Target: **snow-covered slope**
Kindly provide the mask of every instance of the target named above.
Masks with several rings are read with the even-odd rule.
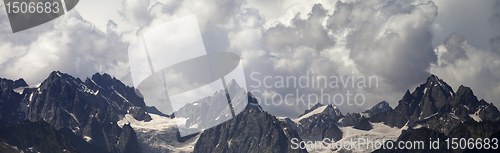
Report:
[[[302,116],[298,118],[294,119],[291,120],[295,122],[299,124],[300,124],[299,122],[300,120],[308,118],[314,115],[322,113],[327,107],[329,105],[325,105],[323,106],[322,106]]]
[[[135,120],[133,116],[127,113],[117,124],[121,127],[126,124],[130,124],[136,133],[138,138],[138,141],[141,147],[141,151],[144,153],[157,152],[159,153],[164,152],[192,152],[195,144],[200,135],[198,135],[184,142],[177,142],[177,120],[154,114],[150,114],[152,120],[148,122],[140,121]]]
[[[312,137],[320,135],[328,125],[328,123],[332,122],[336,123],[339,119],[343,117],[343,116],[339,109],[334,105],[323,105],[319,103],[315,105],[315,106],[308,110],[306,110],[304,114],[295,119],[292,119],[284,117],[278,118],[282,121],[286,123],[299,133],[300,137]]]
[[[376,141],[380,141],[380,142],[389,140],[396,141],[399,136],[404,128],[400,128],[394,127],[392,128],[382,123],[371,123],[374,128],[368,131],[360,130],[356,129],[351,126],[343,127],[339,127],[343,133],[343,138],[338,142],[344,142],[349,141],[350,143],[351,139],[356,142],[360,138],[371,141],[375,142]],[[318,145],[316,149],[308,149],[308,152],[313,153],[321,153],[340,152],[347,151],[342,149],[336,150],[324,149],[328,147],[325,145],[322,149]],[[349,150],[355,153],[366,153],[374,151],[376,149],[372,149],[370,145],[368,150],[366,145],[360,145],[360,147],[355,149]],[[321,141],[320,139],[316,141]]]

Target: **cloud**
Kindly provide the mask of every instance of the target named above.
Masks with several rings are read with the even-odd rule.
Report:
[[[500,93],[500,55],[489,50],[480,50],[472,46],[465,41],[458,41],[460,42],[456,47],[462,48],[467,58],[461,58],[455,59],[453,64],[446,64],[446,62],[439,62],[431,67],[429,71],[437,75],[448,83],[456,91],[460,85],[469,86],[474,92],[478,99],[484,99],[488,102],[493,103],[497,106],[500,105],[500,99],[498,96]],[[436,52],[446,50],[444,44],[437,47]],[[446,61],[450,60],[446,56],[441,56],[438,60]],[[446,40],[454,39],[457,35],[453,35]]]
[[[323,7],[319,4],[313,6],[311,13],[308,14],[308,18],[305,20],[300,19],[300,14],[297,14],[290,22],[291,26],[287,26],[280,24],[268,29],[264,38],[263,39],[269,51],[277,53],[282,52],[286,50],[291,48],[295,48],[301,46],[307,46],[311,47],[315,50],[320,51],[335,44],[334,41],[328,36],[327,31],[323,26],[322,23],[326,16],[326,12]]]
[[[350,56],[355,62],[362,73],[367,74],[377,75],[391,81],[383,82],[391,85],[396,90],[405,90],[410,86],[420,82],[430,75],[427,71],[431,63],[435,63],[437,59],[431,43],[432,38],[432,34],[428,27],[431,25],[437,15],[437,8],[431,1],[425,4],[411,5],[407,3],[392,1],[377,9],[364,9],[355,5],[353,9],[350,17],[352,21],[351,25],[353,30],[348,38],[348,46],[351,50]]]
[[[128,64],[126,50],[127,45],[118,39],[118,34],[111,32],[105,33],[94,28],[93,24],[82,18],[77,11],[71,11],[63,16],[48,23],[19,33],[2,35],[0,39],[2,51],[1,54],[5,54],[0,61],[0,74],[4,77],[14,79],[23,78],[30,84],[34,84],[42,82],[51,71],[57,70],[68,73],[74,76],[83,78],[88,77],[97,72],[106,72],[127,82]],[[4,11],[0,15],[6,15]]]
[[[424,81],[432,73],[436,74],[456,89],[461,84],[472,87],[478,97],[483,98],[490,102],[500,101],[496,95],[500,94],[499,71],[500,42],[498,24],[498,9],[491,6],[499,6],[498,2],[488,1],[472,2],[477,5],[469,5],[470,1],[447,2],[443,1],[392,1],[388,0],[374,1],[325,1],[321,0],[309,1],[294,0],[273,2],[257,0],[186,0],[182,1],[162,0],[123,0],[120,7],[115,7],[121,19],[106,20],[106,28],[96,28],[94,22],[79,15],[78,10],[74,10],[55,20],[23,33],[2,35],[0,39],[0,76],[15,79],[23,77],[31,84],[41,82],[52,70],[59,70],[78,77],[87,77],[96,72],[106,72],[132,86],[128,61],[127,48],[130,42],[146,31],[167,22],[190,15],[195,14],[201,31],[204,45],[208,52],[232,52],[241,56],[249,90],[260,90],[255,95],[263,101],[278,98],[266,96],[276,94],[284,96],[291,93],[296,94],[296,88],[254,87],[257,82],[250,77],[253,72],[261,73],[253,76],[262,82],[266,76],[270,76],[274,86],[276,76],[299,78],[308,74],[312,77],[324,76],[349,77],[363,77],[376,76],[378,80],[378,87],[370,88],[345,87],[337,88],[300,88],[300,94],[344,94],[348,92],[354,95],[361,94],[365,96],[367,102],[361,106],[350,106],[345,104],[339,107],[344,113],[365,110],[384,99],[395,106],[406,90],[410,90]],[[309,107],[296,98],[288,97],[293,105],[263,106],[266,111],[278,116],[296,117]],[[0,11],[0,25],[8,24],[5,12]],[[80,7],[77,9],[93,9]]]
[[[465,43],[465,37],[455,33],[452,33],[444,42],[446,50],[446,52],[440,57],[448,63],[454,63],[456,60],[461,59],[468,59],[468,57],[465,52],[465,51],[462,47],[462,43]]]
[[[434,1],[439,8],[439,14],[436,18],[434,24],[438,25],[443,30],[434,32],[433,46],[438,46],[452,33],[459,33],[468,39],[469,44],[479,49],[485,50],[489,49],[489,39],[498,36],[500,33],[499,23],[493,24],[495,14],[500,13],[500,3],[496,0],[485,0],[477,3],[477,1],[461,0],[455,0],[453,1]]]
[[[489,39],[491,40],[489,41],[492,48],[492,51],[497,53],[500,54],[500,36],[498,36],[494,38]]]

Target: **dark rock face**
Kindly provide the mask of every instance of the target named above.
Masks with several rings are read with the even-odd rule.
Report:
[[[29,104],[28,115],[28,119],[32,121],[46,121],[57,129],[67,128],[73,131],[77,135],[84,139],[91,144],[98,146],[105,149],[110,152],[120,152],[116,145],[119,141],[130,142],[128,140],[122,140],[120,129],[116,122],[120,120],[120,116],[130,113],[138,120],[148,121],[152,119],[146,111],[146,106],[142,98],[138,97],[135,93],[134,89],[126,86],[119,81],[106,74],[94,74],[91,79],[87,79],[84,83],[79,79],[63,73],[57,72],[52,72],[49,76],[38,88],[29,90],[25,89],[22,96],[25,103]],[[127,139],[130,137],[122,137]]]
[[[399,128],[403,127],[407,123],[411,126],[414,122],[431,115],[437,112],[439,108],[443,107],[455,94],[450,86],[436,76],[432,75],[427,79],[427,82],[423,84],[416,88],[414,92],[410,94],[408,90],[403,97],[399,102],[398,106],[393,110],[378,114],[371,117],[370,121],[375,122],[383,122],[391,127],[395,126]]]
[[[471,120],[475,117],[475,120],[487,120],[496,121],[500,119],[500,113],[496,107],[482,100],[479,101],[470,88],[462,86],[458,88],[456,95],[452,90],[445,82],[433,75],[431,75],[427,80],[427,82],[417,87],[413,93],[407,91],[395,109],[391,110],[375,115],[370,118],[370,122],[383,122],[391,127],[395,126],[400,128],[406,125],[411,128],[416,127],[424,127],[432,129],[439,132],[447,134],[451,129],[466,121]]]
[[[28,85],[25,81],[25,80],[21,78],[13,82],[12,87],[14,89],[21,87],[27,87]]]
[[[10,145],[18,147],[19,150],[26,152],[37,152],[64,153],[62,152],[78,153],[78,152],[71,142],[64,135],[60,134],[57,130],[47,123],[43,121],[37,122],[29,122],[13,126],[0,126],[0,139]]]
[[[22,103],[22,96],[18,93],[13,90],[17,88],[27,86],[24,80],[20,79],[16,81],[5,79],[0,78],[0,125],[14,125],[21,124],[26,119],[27,105],[26,103]]]
[[[78,151],[78,152],[83,153],[109,153],[108,151],[103,148],[96,145],[91,144],[87,142],[82,138],[81,137],[74,134],[73,131],[67,128],[63,128],[59,130],[59,133],[63,134],[66,138],[68,138]]]
[[[455,127],[462,123],[463,122],[452,113],[439,112],[434,115],[430,117],[425,118],[422,120],[414,122],[416,123],[410,128],[416,128],[425,127],[446,134],[448,134],[449,130],[450,130]]]
[[[323,131],[327,128],[329,123],[332,122],[336,123],[339,119],[343,117],[342,113],[340,111],[336,106],[332,105],[323,105],[319,103],[310,109],[305,111],[305,114],[300,115],[299,119],[294,119],[294,121],[285,119],[285,122],[294,128],[298,132],[300,136],[304,136],[308,137],[317,136],[323,133]]]
[[[500,120],[500,114],[497,108],[497,107],[494,106],[493,103],[490,103],[485,106],[484,105],[482,106],[481,107],[478,113],[478,116],[481,118],[479,119],[485,120],[496,121]],[[486,102],[483,100],[481,100],[481,102]]]
[[[382,101],[375,105],[370,109],[363,112],[364,113],[369,114],[367,115],[371,116],[384,112],[388,110],[392,110],[392,108],[386,101]]]
[[[455,97],[450,100],[449,104],[447,104],[451,106],[451,111],[461,119],[464,120],[469,120],[471,114],[478,115],[481,120],[486,120],[495,121],[500,120],[500,113],[496,107],[492,103],[488,103],[482,99],[478,100],[476,96],[474,95],[472,90],[468,87],[460,86]]]
[[[346,116],[339,121],[339,124],[343,126],[354,126],[353,128],[367,131],[373,129],[372,125],[371,124],[367,118],[359,113],[347,113]]]
[[[121,153],[136,153],[140,151],[139,144],[138,146],[137,138],[136,134],[131,126],[127,124],[128,125],[124,125],[122,130],[118,144],[118,148]]]
[[[490,137],[493,133],[498,132],[500,129],[500,122],[484,121],[479,123],[475,121],[471,120],[466,122],[465,122],[456,127],[449,132],[448,137],[453,138],[486,138]]]
[[[337,141],[341,139],[342,139],[343,133],[338,127],[335,122],[330,122],[323,132],[322,135],[322,141],[324,138],[328,138],[332,141]]]
[[[483,138],[490,138],[491,141],[495,136],[498,140],[498,134],[500,131],[500,121],[493,122],[491,121],[485,121],[479,122],[479,123],[473,120],[470,120],[464,123],[449,131],[448,138],[465,138],[468,140],[469,138],[473,138],[475,140],[479,138],[483,140],[485,139]],[[498,149],[474,149],[466,150],[458,148],[459,149],[453,150],[455,153],[470,152],[490,152],[490,150],[495,150],[492,152],[498,152]]]
[[[151,116],[147,113],[146,114],[147,110],[146,111],[142,108],[138,107],[131,107],[130,109],[129,107],[128,113],[132,115],[136,119],[141,121],[143,120],[147,122],[152,120]]]
[[[208,129],[202,132],[196,144],[193,152],[254,152],[267,152],[271,153],[280,152],[308,152],[305,150],[297,150],[291,149],[291,139],[294,138],[301,140],[298,134],[287,124],[278,120],[273,116],[263,111],[257,103],[256,99],[250,94],[248,98],[249,105],[238,115],[234,118],[213,128]]]
[[[498,149],[494,149],[488,148],[490,149],[485,149],[484,147],[480,149],[476,149],[478,148],[464,150],[464,153],[497,153],[498,151]],[[498,140],[499,138],[500,140],[500,131],[498,131],[494,133],[489,136],[490,141],[491,140],[495,138]]]
[[[449,130],[456,127],[460,124],[471,120],[486,121],[498,121],[500,114],[496,107],[482,100],[479,101],[472,91],[469,87],[460,86],[457,92],[456,96],[451,99],[433,115],[422,120],[415,122],[414,126],[423,126],[443,133],[448,134]]]
[[[442,133],[429,129],[425,128],[422,128],[415,130],[408,134],[408,136],[402,141],[408,141],[412,142],[413,147],[420,146],[420,149],[388,149],[384,149],[382,148],[375,151],[372,153],[452,153],[454,152],[450,149],[446,149],[446,142],[444,141],[447,137]],[[433,141],[438,140],[439,137],[439,149],[430,148],[429,141],[431,140]],[[393,142],[394,146],[395,145],[399,142]],[[419,142],[424,142],[422,143],[418,143]]]
[[[344,118],[343,117],[341,121],[338,122],[343,126],[354,126],[358,125],[361,117],[362,116],[358,113],[347,113]]]
[[[448,134],[446,135],[438,131],[426,128],[425,127],[417,129],[411,129],[404,131],[397,141],[425,141],[424,145],[426,149],[414,150],[383,150],[381,149],[374,152],[451,152],[457,153],[468,152],[488,152],[491,148],[489,150],[473,149],[470,150],[466,149],[466,150],[458,148],[459,149],[446,149],[447,147],[445,140],[448,138],[463,138],[467,140],[470,138],[474,139],[481,138],[482,141],[485,138],[497,138],[500,131],[500,121],[493,122],[489,121],[477,122],[473,120],[468,121],[460,124],[454,128],[450,130]],[[433,140],[437,140],[438,137],[440,139],[440,143],[439,150],[429,150],[428,148],[429,144],[428,143],[429,139]],[[496,149],[492,152],[498,152]]]
[[[367,131],[373,129],[373,127],[369,121],[368,119],[363,116],[362,116],[359,121],[359,123],[355,126],[353,128],[362,130],[366,130]]]

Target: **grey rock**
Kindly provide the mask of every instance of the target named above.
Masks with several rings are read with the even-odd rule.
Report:
[[[210,152],[266,152],[270,153],[281,152],[308,152],[305,150],[295,149],[291,149],[291,139],[294,138],[301,140],[298,134],[287,124],[278,120],[273,116],[264,111],[257,105],[249,104],[241,113],[234,118],[213,128],[208,129],[202,132],[196,144],[193,152],[197,153]],[[257,104],[256,99],[250,94],[248,98],[249,103]]]
[[[332,141],[337,141],[342,139],[343,133],[338,127],[336,123],[334,122],[330,122],[326,128],[324,130],[322,134],[322,140],[326,138],[328,138]]]
[[[382,101],[380,102],[372,107],[372,108],[363,112],[364,113],[369,114],[367,115],[371,116],[384,112],[388,110],[392,110],[392,108],[386,101]]]

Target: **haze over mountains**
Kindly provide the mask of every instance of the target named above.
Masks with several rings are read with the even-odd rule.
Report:
[[[411,93],[408,90],[393,110],[384,100],[362,113],[351,112],[343,115],[335,105],[323,105],[319,103],[296,118],[276,117],[262,109],[252,94],[248,93],[235,82],[231,81],[228,85],[228,90],[233,97],[232,101],[235,112],[242,112],[225,122],[208,122],[207,119],[228,117],[229,111],[214,111],[219,106],[211,102],[218,98],[225,98],[225,92],[217,92],[210,96],[182,107],[173,115],[165,115],[153,107],[146,106],[143,100],[135,94],[134,89],[125,85],[118,80],[106,74],[96,74],[84,81],[60,72],[52,72],[41,85],[29,86],[23,79],[16,80],[0,79],[0,148],[13,152],[111,152],[115,153],[136,152],[324,152],[339,151],[370,152],[375,150],[362,149],[354,150],[335,150],[291,149],[291,139],[306,140],[318,140],[329,138],[339,141],[362,137],[391,140],[417,140],[426,133],[425,137],[460,137],[473,138],[498,137],[500,113],[494,105],[483,100],[478,100],[470,88],[461,85],[455,93],[447,83],[433,75]],[[177,118],[186,118],[184,126],[188,129],[204,129],[203,132],[184,137],[179,136]],[[390,150],[377,150],[377,152],[406,152]],[[475,150],[453,150],[453,152],[469,152]]]

